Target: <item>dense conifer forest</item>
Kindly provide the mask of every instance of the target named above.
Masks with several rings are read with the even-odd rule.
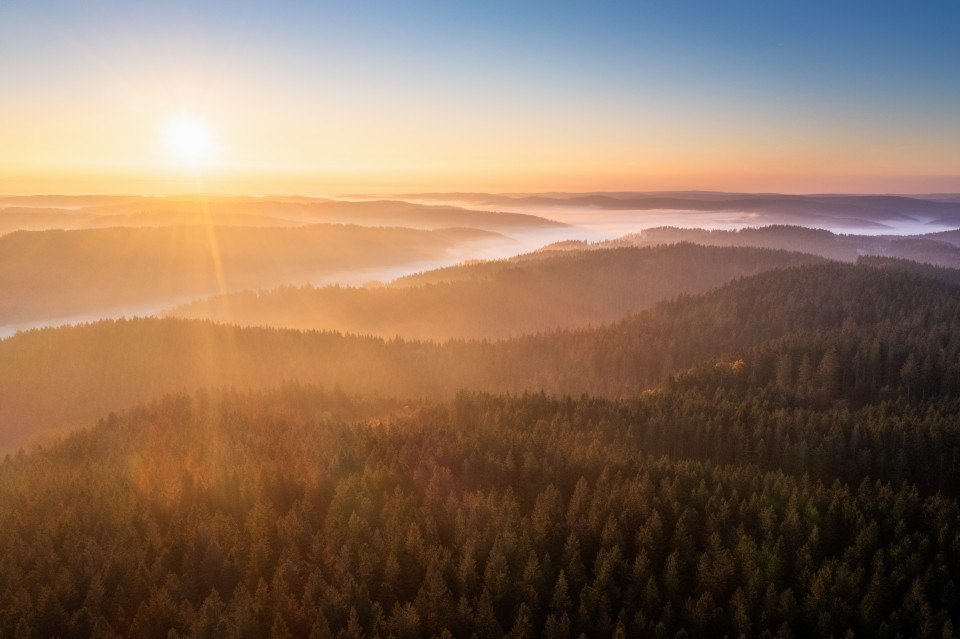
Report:
[[[7,459],[0,469],[0,496],[8,513],[0,527],[0,627],[5,635],[180,636],[468,636],[769,635],[951,636],[959,611],[954,577],[960,569],[960,512],[955,498],[936,491],[919,476],[957,463],[956,402],[881,404],[853,416],[801,407],[789,410],[733,394],[713,403],[681,391],[659,391],[631,401],[465,394],[441,404],[364,403],[309,388],[289,386],[269,393],[177,395],[107,419],[57,445]],[[952,445],[946,449],[926,445],[928,429]]]
[[[0,435],[8,453],[0,467],[0,636],[551,637],[605,636],[952,637],[960,612],[960,278],[955,270],[876,256],[851,264],[751,249],[714,276],[729,282],[707,292],[683,293],[610,323],[490,340],[421,341],[231,325],[184,319],[137,319],[28,331],[0,341]],[[700,273],[711,252],[686,245],[664,249],[597,250],[455,269],[446,284],[404,283],[389,292],[473,290],[499,278],[543,282],[551,263],[570,277],[599,263],[601,272],[640,270],[636,256],[701,255],[699,271],[671,272],[676,281],[712,285]],[[48,436],[31,449],[16,448],[42,431]]]

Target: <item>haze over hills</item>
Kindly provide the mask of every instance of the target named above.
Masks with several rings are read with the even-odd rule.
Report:
[[[490,212],[392,201],[354,202],[296,196],[247,197],[182,195],[165,197],[99,196],[0,196],[0,336],[11,334],[19,328],[151,312],[223,291],[335,281],[355,283],[421,270],[429,265],[448,264],[477,256],[504,256],[540,246],[539,233],[561,232],[567,225],[532,215]],[[19,230],[66,230],[72,233],[57,235],[13,233]],[[321,233],[317,229],[348,224],[355,230]],[[302,228],[300,233],[284,233],[282,229]],[[511,234],[500,236],[496,228]]]
[[[241,289],[320,281],[334,274],[449,259],[451,250],[503,238],[492,232],[470,229],[423,230],[318,224],[293,228],[261,228],[191,225],[133,228],[121,227],[67,231],[17,232],[0,237],[0,326],[145,306],[157,308],[182,302],[185,298]]]
[[[792,206],[820,207],[823,211],[834,210],[827,222],[842,229],[850,215],[857,215],[858,224],[916,222],[950,204],[946,196],[931,199],[884,196],[796,196],[703,192],[548,194],[522,197],[464,194],[493,208],[504,202],[522,203],[517,214],[393,200],[350,201],[296,196],[241,197],[188,195],[164,197],[99,196],[0,197],[0,231],[21,227],[87,229],[120,227],[149,229],[150,238],[170,232],[157,230],[172,225],[247,227],[254,236],[258,229],[292,229],[317,223],[348,222],[368,226],[393,225],[419,229],[462,228],[491,229],[503,235],[498,241],[458,243],[457,253],[440,250],[429,256],[419,252],[396,253],[392,259],[365,261],[355,267],[281,273],[280,267],[264,263],[258,274],[251,263],[244,274],[227,275],[227,291],[337,281],[335,272],[351,271],[339,281],[356,284],[369,280],[386,280],[422,269],[426,265],[441,265],[475,257],[504,257],[559,241],[604,241],[619,236],[619,229],[651,227],[663,219],[664,209],[636,210],[630,207],[693,202],[701,203],[698,221],[740,227],[748,220],[779,216]],[[184,262],[181,278],[163,275],[162,257],[148,257],[153,248],[145,247],[142,261],[155,263],[155,273],[177,283],[171,286],[150,280],[119,293],[130,250],[115,255],[118,261],[99,287],[88,276],[85,285],[78,280],[91,267],[81,264],[64,280],[76,282],[60,303],[45,302],[53,282],[68,259],[83,257],[62,246],[56,259],[39,256],[53,270],[17,280],[16,250],[8,250],[0,269],[8,269],[2,334],[10,334],[17,328],[61,321],[153,312],[218,292],[223,287],[213,284],[208,266],[194,272]],[[952,230],[907,238],[896,236],[832,235],[811,230],[775,227],[725,235],[692,230],[649,229],[625,241],[641,245],[683,241],[723,245],[739,245],[807,251],[831,259],[854,260],[859,255],[877,255],[906,258],[946,266],[960,266],[960,249],[952,244]],[[725,216],[745,202],[762,214],[760,218]],[[92,247],[97,262],[106,266],[109,247]],[[392,328],[371,321],[365,328],[378,334]],[[568,213],[555,215],[551,203],[564,202]],[[96,289],[89,299],[80,303],[86,286]],[[566,223],[531,214],[539,210]],[[475,328],[458,334],[478,336],[483,332]],[[433,194],[437,202],[456,194]],[[348,328],[343,321],[335,321],[336,328]],[[27,291],[29,299],[20,300],[17,295]],[[137,242],[116,236],[117,242]],[[276,242],[270,250],[283,251]],[[311,325],[297,319],[295,326]],[[686,215],[684,210],[666,211]]]
[[[605,324],[678,294],[701,292],[725,282],[767,270],[817,262],[817,258],[807,255],[768,250],[712,248],[688,245],[528,254],[511,259],[443,268],[401,278],[382,288],[312,287],[284,287],[268,291],[247,292],[190,303],[169,311],[166,315],[247,325],[326,330],[412,339],[444,340],[452,338],[497,339],[556,329]]]
[[[475,342],[426,343],[263,328],[247,328],[176,319],[142,319],[31,331],[0,341],[0,439],[12,447],[48,430],[84,424],[107,411],[128,406],[161,394],[200,387],[266,388],[290,379],[355,393],[374,393],[386,396],[448,398],[463,388],[496,392],[544,391],[575,396],[587,393],[610,397],[633,397],[673,374],[705,362],[742,357],[758,375],[785,353],[790,354],[792,376],[800,375],[801,364],[815,372],[827,351],[835,351],[846,390],[871,399],[903,384],[902,377],[919,374],[928,393],[952,392],[960,374],[960,327],[960,290],[934,275],[903,271],[892,261],[882,268],[839,264],[810,265],[764,273],[733,282],[714,291],[669,302],[604,327],[548,333],[493,343]],[[807,344],[805,351],[795,351],[792,342]]]
[[[441,268],[399,278],[384,288],[341,288],[285,287],[270,291],[248,291],[221,298],[195,301],[168,312],[171,316],[234,322],[245,325],[327,330],[416,339],[500,338],[564,327],[570,328],[608,323],[660,300],[684,293],[699,292],[730,279],[768,269],[811,262],[810,255],[852,262],[863,256],[893,257],[955,268],[960,267],[960,248],[950,242],[951,232],[918,237],[839,235],[823,230],[780,226],[709,232],[701,229],[653,228],[612,241],[593,244],[571,243],[511,259]],[[712,252],[699,245],[803,251],[809,255],[746,253],[737,250]],[[648,247],[642,251],[609,247]],[[693,243],[682,246],[669,246],[676,242]]]
[[[693,228],[662,227],[646,229],[603,245],[620,245],[653,246],[666,243],[687,242],[718,246],[747,246],[800,251],[842,261],[855,261],[859,256],[870,255],[900,258],[954,268],[960,267],[960,244],[957,231],[947,231],[915,236],[837,234],[826,230],[792,226],[770,226],[733,230],[708,230]]]
[[[112,195],[0,195],[0,207],[49,208],[56,208],[72,210],[95,206],[114,205],[123,203],[140,201],[145,198],[138,196]]]
[[[286,227],[304,225],[308,222],[254,214],[223,212],[214,215],[197,210],[147,210],[124,214],[115,214],[107,212],[93,212],[89,209],[70,211],[62,209],[11,208],[0,209],[0,235],[16,231],[61,230],[74,230],[115,227],[155,227],[182,224],[213,224],[219,226],[261,226]]]
[[[558,209],[617,212],[646,211],[738,214],[741,224],[794,224],[838,229],[851,228],[879,230],[907,225],[960,226],[960,202],[953,196],[845,195],[802,195],[735,193],[692,191],[666,191],[662,192],[645,192],[552,193],[533,195],[499,195],[479,193],[423,193],[398,196],[418,201],[460,202],[479,207],[497,207],[534,213],[539,210],[550,210],[553,216]],[[699,225],[695,220],[691,225]]]
[[[449,206],[435,206],[399,201],[382,200],[357,202],[305,197],[175,196],[161,197],[35,196],[31,197],[0,197],[0,234],[17,230],[74,229],[116,226],[152,226],[183,223],[198,223],[224,225],[287,226],[298,224],[333,223],[369,226],[397,226],[430,230],[454,227],[468,227],[493,231],[562,228],[564,224],[533,215],[470,210]]]
[[[305,223],[341,223],[368,226],[402,226],[411,228],[432,229],[454,227],[469,227],[487,230],[503,230],[513,228],[558,228],[566,225],[534,215],[469,210],[457,207],[428,205],[392,200],[350,201],[315,198],[240,198],[222,197],[209,199],[181,196],[173,198],[147,198],[132,205],[126,202],[111,206],[95,208],[91,212],[111,216],[119,215],[128,210],[137,213],[145,212],[206,215],[214,218],[223,213],[264,216]]]

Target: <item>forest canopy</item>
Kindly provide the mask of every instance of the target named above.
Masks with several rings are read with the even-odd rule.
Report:
[[[793,253],[682,246],[579,251],[450,269],[433,283],[402,282],[381,290],[400,297],[422,289],[490,300],[486,282],[578,280],[600,300],[615,297],[616,286],[600,287],[597,275],[638,273],[625,307],[666,294],[651,283],[662,272],[675,287],[719,287],[669,298],[610,323],[528,334],[501,340],[426,341],[235,325],[173,318],[142,318],[22,332],[0,342],[0,432],[7,454],[0,474],[0,635],[7,636],[611,636],[952,636],[960,615],[955,585],[960,569],[960,283],[956,270],[874,256],[849,265]],[[41,433],[41,445],[13,452]]]

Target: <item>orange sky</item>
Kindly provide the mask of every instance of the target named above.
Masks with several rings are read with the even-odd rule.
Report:
[[[960,45],[952,29],[960,4],[931,6],[924,12],[890,4],[868,14],[829,5],[831,20],[822,19],[827,5],[727,7],[705,2],[658,5],[561,6],[455,5],[427,2],[414,9],[364,1],[341,7],[280,4],[239,10],[229,4],[173,2],[155,6],[105,2],[89,8],[55,0],[42,8],[30,3],[0,4],[0,180],[0,193],[174,193],[181,192],[338,194],[441,190],[548,191],[691,189],[796,192],[960,192],[960,88],[955,77]],[[195,163],[170,151],[169,121],[186,116],[202,123],[212,148]]]
[[[44,167],[40,169],[13,168],[0,172],[3,194],[148,194],[157,195],[183,193],[249,194],[253,195],[290,194],[325,196],[356,194],[382,195],[423,192],[478,191],[507,193],[562,191],[571,192],[604,191],[710,190],[745,192],[811,193],[943,193],[960,191],[960,181],[956,176],[756,173],[738,172],[724,173],[714,172],[666,174],[587,171],[551,172],[478,170],[462,174],[440,171],[269,170],[228,172],[209,168],[198,175],[173,170],[111,171],[107,168]]]

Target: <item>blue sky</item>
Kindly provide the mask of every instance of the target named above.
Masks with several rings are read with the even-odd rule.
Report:
[[[838,184],[911,187],[960,184],[960,1],[912,3],[688,2],[507,3],[415,2],[286,3],[280,2],[0,2],[0,170],[54,174],[50,166],[76,167],[87,176],[134,167],[143,174],[161,159],[154,142],[166,112],[187,111],[207,120],[225,147],[221,171],[297,175],[290,183],[334,175],[360,185],[386,179],[419,185],[433,173],[437,187],[529,183],[531,190],[565,182],[639,188],[730,187],[783,185],[797,191]]]

